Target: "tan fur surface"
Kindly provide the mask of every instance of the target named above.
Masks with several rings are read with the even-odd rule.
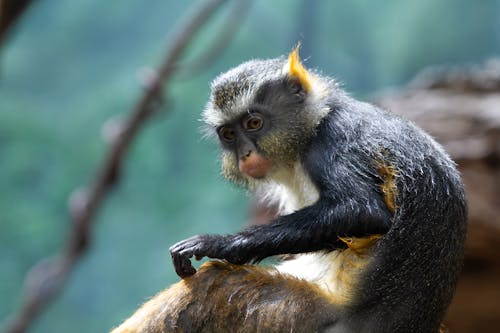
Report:
[[[202,265],[197,273],[165,290],[146,303],[132,316],[111,333],[200,332],[313,332],[321,330],[332,324],[335,320],[338,310],[328,299],[328,294],[316,285],[303,280],[283,274],[272,268],[244,265],[238,266],[216,260]]]

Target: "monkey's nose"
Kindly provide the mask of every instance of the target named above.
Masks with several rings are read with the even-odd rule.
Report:
[[[263,157],[256,152],[250,151],[248,155],[240,159],[238,166],[240,172],[249,176],[253,178],[264,178],[272,167],[272,162],[269,160]]]
[[[246,153],[245,152],[241,158],[243,160],[244,160],[249,157],[250,157],[251,153],[252,155],[252,150],[248,150]]]

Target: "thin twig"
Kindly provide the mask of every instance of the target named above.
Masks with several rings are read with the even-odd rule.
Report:
[[[251,0],[238,0],[233,6],[233,7],[227,15],[227,19],[216,34],[217,38],[211,42],[208,49],[203,52],[201,56],[186,63],[178,64],[179,69],[177,78],[185,79],[190,77],[193,75],[197,75],[208,68],[218,59],[220,55],[227,47],[227,46],[241,26],[244,18],[247,13],[252,2]]]
[[[14,24],[26,9],[32,2],[32,0],[0,0],[0,44],[3,42],[8,32]]]
[[[173,72],[174,65],[197,31],[225,0],[205,0],[178,26],[177,33],[172,37],[171,48],[167,52],[155,78],[150,83],[141,99],[132,110],[129,117],[120,125],[118,133],[110,143],[110,148],[92,184],[87,189],[75,191],[70,202],[71,219],[72,225],[65,249],[55,258],[45,259],[34,266],[27,275],[25,285],[24,302],[5,332],[10,333],[18,333],[25,332],[45,307],[57,294],[62,288],[74,266],[85,252],[89,241],[90,230],[95,216],[103,201],[118,181],[121,166],[130,144],[144,123],[153,113],[157,111],[161,101],[161,94]]]

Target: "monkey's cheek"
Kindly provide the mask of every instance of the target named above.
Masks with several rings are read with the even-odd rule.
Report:
[[[249,156],[243,160],[239,160],[239,171],[253,178],[257,178],[257,179],[265,177],[272,167],[272,163],[270,160],[266,159],[259,155],[254,153]]]

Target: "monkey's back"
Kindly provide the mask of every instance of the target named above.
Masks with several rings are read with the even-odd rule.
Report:
[[[436,332],[453,295],[463,260],[463,249],[465,240],[467,211],[464,190],[454,163],[437,143],[424,132],[405,120],[367,104],[352,100],[353,104],[334,105],[331,113],[320,126],[319,131],[328,131],[330,151],[336,158],[345,159],[345,163],[362,175],[360,179],[371,181],[380,188],[380,196],[393,196],[386,199],[386,203],[392,200],[392,224],[389,230],[373,247],[373,260],[369,268],[363,272],[362,282],[351,306],[352,311],[346,320],[353,331],[385,332]],[[394,180],[394,189],[384,188],[384,175],[380,171],[381,166]],[[325,133],[318,133],[318,137],[324,137]]]

